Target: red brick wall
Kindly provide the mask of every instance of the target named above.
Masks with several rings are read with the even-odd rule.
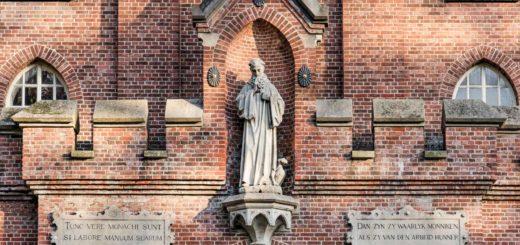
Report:
[[[63,75],[71,93],[70,98],[80,100],[81,114],[81,132],[78,140],[84,145],[90,145],[91,137],[90,121],[94,100],[116,98],[116,40],[117,21],[115,17],[117,12],[117,6],[116,1],[100,0],[98,1],[73,1],[61,2],[37,1],[27,2],[23,1],[5,2],[0,3],[1,16],[0,27],[0,35],[3,39],[0,43],[0,88],[0,104],[3,105],[8,85],[21,70],[36,59],[41,59],[56,68]]]
[[[448,160],[449,164],[446,175],[456,176],[459,178],[481,178],[487,176],[496,172],[497,164],[496,133],[496,129],[492,127],[447,127],[446,132],[446,146],[448,154]]]
[[[22,141],[21,136],[11,135],[0,135],[0,154],[1,158],[0,165],[0,184],[7,186],[23,186],[24,183],[21,177],[22,171]]]
[[[520,217],[518,214],[520,211],[520,205],[518,201],[507,201],[505,202],[484,202],[482,208],[483,224],[483,230],[484,234],[483,241],[487,244],[516,244],[520,239]]]
[[[37,219],[38,215],[36,211],[37,209],[35,203],[30,201],[0,201],[0,243],[4,244],[15,245],[36,244],[37,238],[37,232],[38,226]]]
[[[117,85],[118,98],[133,99],[147,99],[149,104],[149,149],[165,149],[164,111],[166,99],[178,97],[182,88],[179,78],[179,56],[180,16],[179,3],[174,1],[150,1],[127,0],[118,2],[117,15],[118,30],[117,43]]]
[[[173,179],[202,179],[225,180],[226,174],[226,165],[217,163],[225,163],[226,155],[225,150],[218,146],[226,141],[226,135],[221,132],[212,132],[208,127],[204,126],[203,128],[195,127],[166,127],[167,149],[169,156],[167,160],[161,160],[149,161],[149,164],[157,164],[157,170],[162,172],[161,176],[155,172],[148,177],[153,178],[163,178],[167,177]]]
[[[520,138],[516,135],[499,135],[497,138],[497,154],[498,152],[497,161],[497,174],[496,178],[507,183],[509,181],[520,181]]]
[[[287,192],[309,188],[303,181],[327,182],[328,195],[295,195],[301,202],[301,213],[295,216],[293,232],[276,235],[275,244],[294,244],[326,242],[343,243],[346,230],[346,211],[351,210],[369,211],[381,207],[396,209],[408,204],[420,210],[465,210],[469,216],[468,229],[473,244],[518,241],[518,201],[481,201],[486,192],[481,190],[467,191],[465,196],[442,196],[437,193],[454,186],[438,182],[438,192],[419,192],[425,196],[367,195],[364,189],[381,187],[368,179],[395,181],[398,187],[406,191],[409,183],[400,180],[432,181],[442,179],[465,180],[499,180],[498,185],[517,185],[520,135],[497,136],[494,127],[448,127],[445,134],[448,159],[426,160],[421,157],[424,146],[442,140],[442,99],[450,97],[460,76],[477,62],[484,60],[500,68],[519,90],[520,86],[518,32],[520,5],[516,3],[446,3],[442,0],[429,1],[353,1],[327,0],[329,19],[320,45],[314,48],[304,47],[302,37],[310,27],[290,6],[290,1],[268,0],[265,7],[256,9],[249,0],[230,1],[225,10],[219,10],[205,28],[221,35],[216,47],[202,47],[191,17],[191,5],[200,1],[123,1],[93,0],[91,1],[0,2],[0,105],[5,104],[5,94],[11,81],[18,72],[36,59],[43,60],[56,68],[64,77],[72,99],[79,100],[80,122],[79,145],[94,145],[95,159],[73,160],[68,157],[76,136],[71,129],[43,128],[26,128],[23,137],[23,175],[26,180],[47,179],[134,179],[188,180],[229,180],[238,175],[241,124],[237,119],[233,100],[242,84],[249,76],[247,63],[251,57],[260,56],[267,64],[267,73],[287,103],[286,115],[279,131],[280,149],[291,160]],[[48,214],[56,209],[70,211],[84,210],[99,211],[109,205],[116,205],[131,210],[168,211],[174,214],[173,229],[180,245],[197,241],[229,244],[246,243],[246,235],[228,228],[228,215],[220,206],[221,196],[202,195],[132,196],[101,195],[95,196],[39,196],[38,209],[32,202],[2,201],[0,207],[5,221],[0,236],[10,240],[20,234],[34,243],[37,223],[31,218],[38,210],[39,240],[48,244],[50,231]],[[91,115],[95,99],[149,99],[150,120],[149,128],[91,128]],[[425,100],[426,127],[372,127],[372,98],[421,98]],[[169,98],[199,98],[204,100],[204,126],[200,128],[173,127],[165,129],[163,118],[165,102]],[[344,98],[354,99],[354,127],[315,127],[315,99]],[[22,184],[22,138],[0,135],[0,182],[4,186]],[[313,84],[303,89],[297,83],[295,74],[304,63],[313,71]],[[375,148],[376,158],[363,161],[354,161],[349,157],[353,148]],[[223,77],[218,88],[209,87],[205,81],[207,69],[215,64]],[[146,160],[141,156],[146,148],[167,148],[168,159]],[[359,190],[347,190],[348,181],[355,181]],[[461,189],[474,188],[473,184],[460,184]]]
[[[344,1],[343,8],[344,89],[344,96],[354,100],[354,142],[363,145],[370,144],[371,126],[371,102],[373,98],[421,98],[426,100],[427,105],[439,103],[434,100],[451,97],[454,87],[460,77],[478,61],[487,60],[499,66],[516,85],[516,90],[520,92],[520,75],[516,64],[520,59],[517,49],[518,34],[515,27],[519,23],[517,14],[520,9],[518,3],[448,3],[442,0],[428,1],[392,1],[377,0],[357,2]],[[439,137],[440,131],[440,123],[442,115],[440,110],[431,111],[427,108],[429,112],[426,128],[428,138]]]
[[[313,127],[309,126],[304,136],[300,136],[298,140],[301,147],[296,153],[295,180],[301,180],[340,179],[344,179],[349,177],[347,173],[351,167],[351,163],[350,159],[352,140],[351,127]]]
[[[31,179],[53,179],[60,178],[60,173],[52,170],[61,169],[70,169],[70,163],[65,164],[67,157],[70,153],[74,145],[75,137],[74,128],[23,128],[23,176],[24,180]],[[81,169],[75,169],[76,177],[79,177]]]
[[[424,131],[422,127],[382,127],[378,126],[374,128],[375,140],[375,151],[376,157],[374,161],[378,164],[381,172],[380,173],[372,172],[366,177],[377,175],[387,176],[391,178],[400,178],[404,176],[408,177],[425,174],[423,172],[427,168],[418,168],[424,149]]]
[[[469,234],[470,244],[492,244],[492,242],[514,242],[518,237],[518,218],[515,214],[518,210],[518,204],[514,202],[482,202],[479,198],[462,196],[423,196],[419,197],[407,196],[398,196],[392,197],[378,196],[343,197],[337,196],[297,196],[301,205],[299,213],[293,216],[293,228],[291,232],[277,232],[274,238],[274,242],[289,244],[318,243],[322,242],[336,244],[345,244],[345,235],[350,229],[347,224],[347,213],[351,210],[369,212],[377,208],[391,210],[398,210],[407,204],[420,211],[428,212],[439,208],[449,212],[462,211],[466,213],[468,219],[465,227]],[[114,206],[124,211],[133,212],[147,211],[152,212],[160,212],[171,216],[171,230],[175,237],[175,244],[186,244],[215,242],[219,244],[234,244],[247,241],[247,237],[244,232],[239,232],[229,227],[227,214],[219,204],[223,197],[169,196],[76,196],[39,196],[38,222],[40,223],[38,240],[40,244],[49,244],[50,230],[50,213],[55,212],[99,212],[110,206]]]

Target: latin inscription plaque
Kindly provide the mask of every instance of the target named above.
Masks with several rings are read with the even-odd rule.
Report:
[[[351,226],[351,230],[347,235],[347,243],[355,245],[377,245],[381,244],[392,245],[462,245],[467,243],[468,239],[467,233],[464,228],[466,220],[465,215],[461,212],[449,213],[439,210],[429,213],[422,213],[415,210],[411,206],[407,206],[396,212],[392,212],[382,211],[377,209],[367,214],[354,211],[349,212],[348,216]]]
[[[53,214],[53,221],[55,228],[52,237],[53,243],[57,245],[67,245],[71,244],[78,245],[116,245],[120,244],[129,245],[137,244],[148,245],[165,245],[173,243],[170,228],[169,218],[165,215],[145,213],[134,214],[121,212],[119,209],[111,207],[102,212],[94,214],[85,213],[63,214]]]

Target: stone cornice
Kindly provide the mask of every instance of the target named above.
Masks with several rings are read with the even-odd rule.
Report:
[[[26,183],[35,195],[102,195],[216,195],[225,194],[225,182],[220,180],[28,180]]]
[[[307,22],[308,28],[313,29],[321,29],[323,28],[318,26],[323,26],[328,24],[328,6],[319,2],[318,0],[286,0],[286,6],[292,8],[295,13],[304,21]],[[230,8],[232,4],[232,0],[203,0],[200,4],[192,6],[192,21],[198,25],[199,32],[208,32],[209,24],[214,17],[217,10],[223,7]]]

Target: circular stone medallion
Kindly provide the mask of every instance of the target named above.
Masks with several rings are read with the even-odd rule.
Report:
[[[264,6],[265,2],[265,0],[253,0],[253,2],[256,7],[260,7]]]
[[[303,65],[300,69],[298,73],[298,81],[300,85],[300,86],[305,87],[309,86],[311,83],[312,82],[311,73],[310,69],[305,65]]]
[[[220,75],[219,71],[216,66],[212,66],[208,71],[207,76],[207,81],[209,85],[213,87],[217,87],[219,84],[220,79]]]

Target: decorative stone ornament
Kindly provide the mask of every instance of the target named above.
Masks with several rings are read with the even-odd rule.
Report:
[[[217,87],[219,85],[220,79],[220,74],[218,69],[216,66],[212,66],[208,71],[207,76],[207,81],[209,85],[213,87]]]
[[[232,228],[241,227],[247,232],[251,240],[250,244],[257,245],[270,245],[274,232],[282,228],[288,230],[292,228],[292,214],[296,212],[299,202],[292,197],[271,193],[245,193],[229,197],[223,201],[223,206],[230,212],[230,225]]]
[[[253,2],[256,7],[260,7],[264,6],[265,2],[265,0],[253,0]]]
[[[369,213],[364,213],[357,211],[352,211],[348,212],[348,222],[352,228],[347,234],[347,244],[360,245],[378,244],[393,245],[403,245],[407,244],[422,245],[428,245],[432,244],[441,245],[463,245],[468,243],[468,234],[465,229],[465,225],[467,218],[464,212],[448,212],[441,210],[436,210],[432,212],[421,212],[416,210],[410,206],[406,206],[396,212],[378,209],[373,210]]]
[[[298,81],[301,87],[308,87],[312,82],[311,72],[309,68],[305,65],[303,65],[300,69],[298,73]]]

